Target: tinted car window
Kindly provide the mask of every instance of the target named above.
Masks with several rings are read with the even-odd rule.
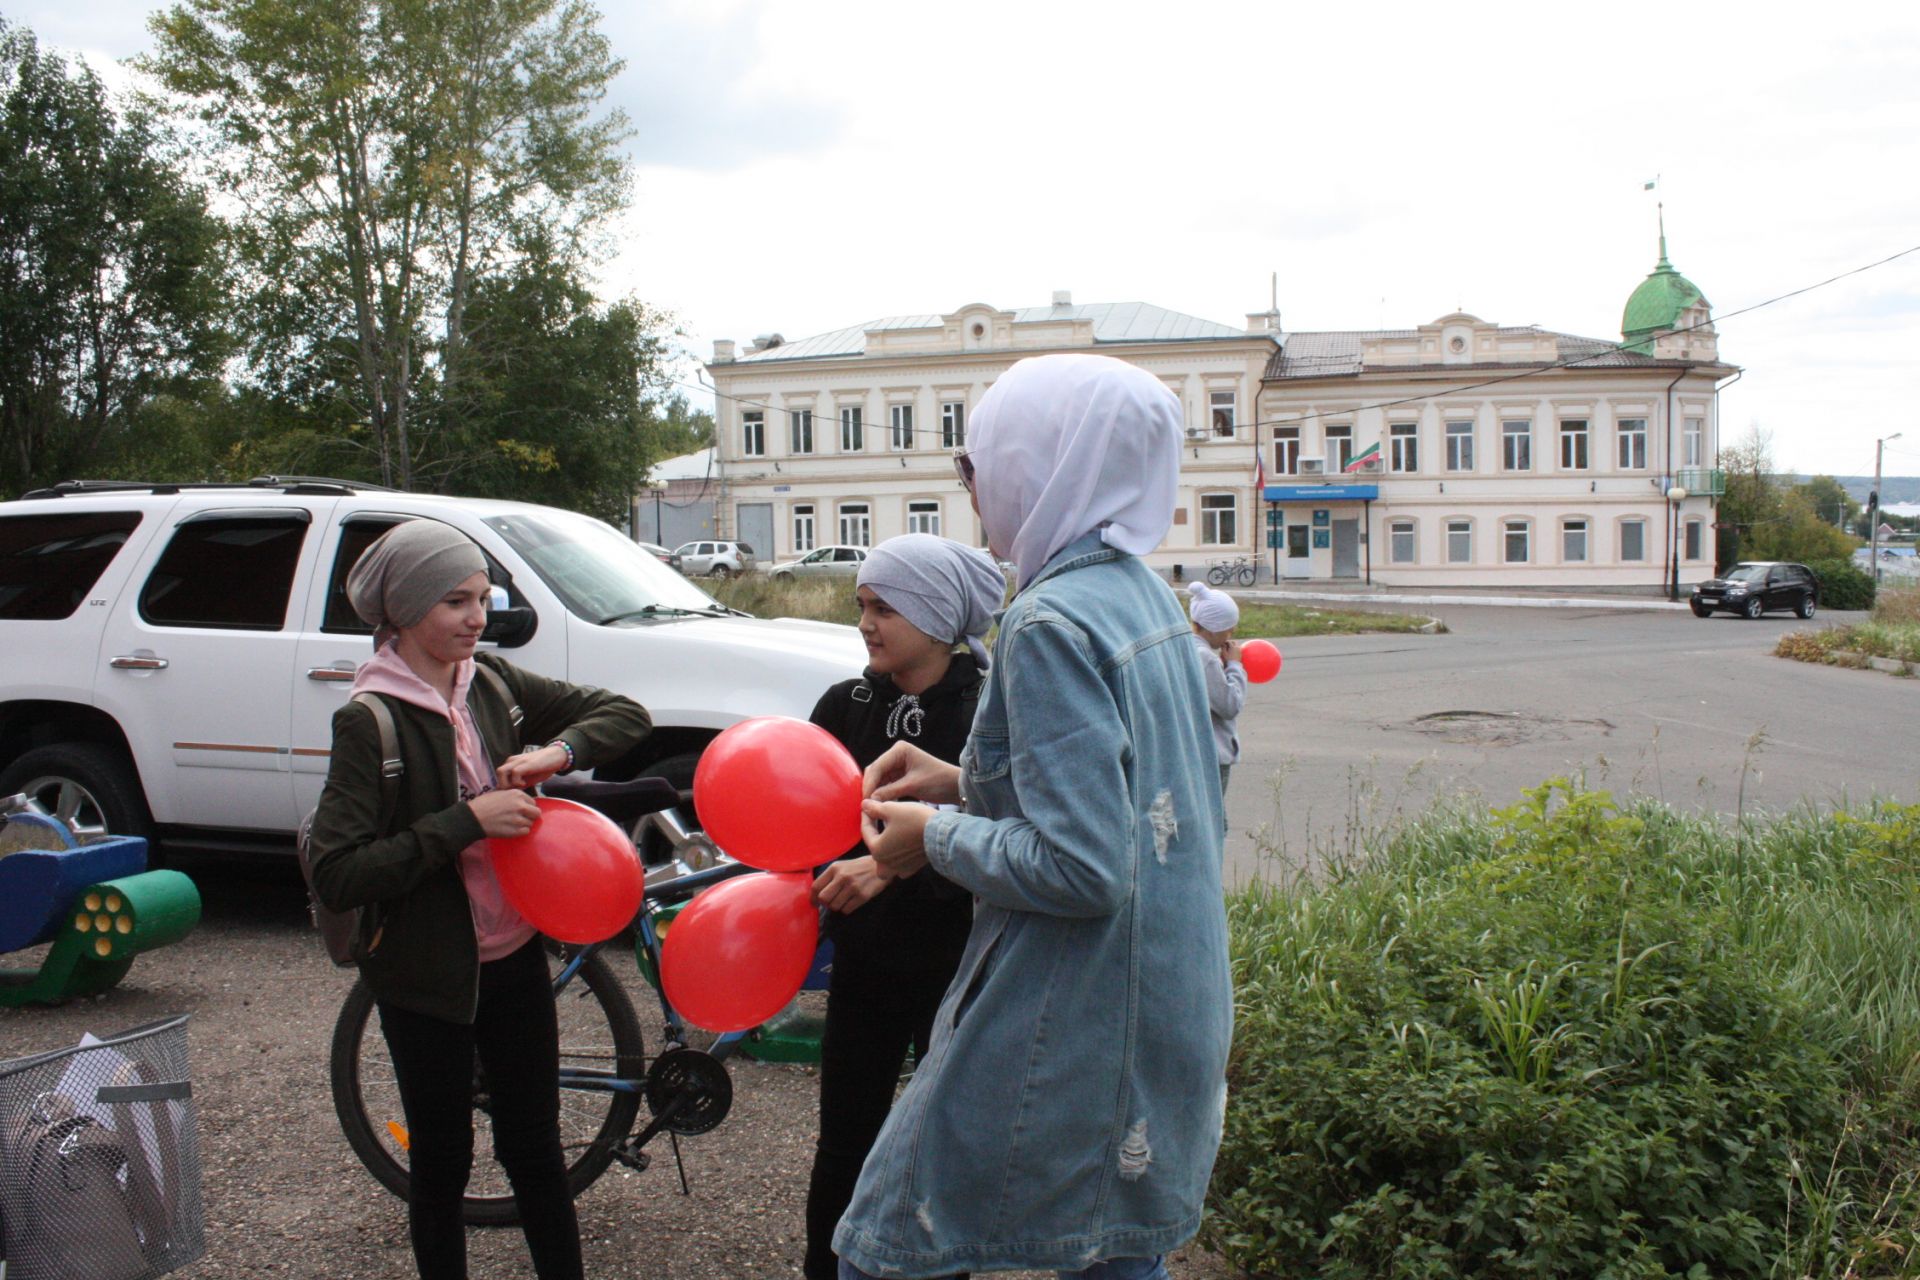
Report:
[[[1750,582],[1754,583],[1765,582],[1766,566],[1751,565],[1735,565],[1725,576],[1725,580],[1729,582]]]
[[[142,518],[138,512],[86,512],[0,518],[0,620],[56,620],[71,617]]]
[[[752,546],[744,542],[734,544],[738,551],[741,555],[750,556],[754,554]]]
[[[288,598],[308,524],[304,511],[273,514],[191,519],[179,527],[140,593],[140,615],[154,625],[251,630],[280,630],[284,625]]]

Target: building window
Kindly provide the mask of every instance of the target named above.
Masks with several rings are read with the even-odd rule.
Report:
[[[913,406],[909,404],[895,404],[890,407],[890,448],[894,450],[907,450],[913,448]]]
[[[1447,562],[1453,564],[1464,564],[1472,562],[1472,526],[1469,520],[1449,520],[1446,525],[1446,548]]]
[[[765,456],[764,411],[746,411],[742,417],[742,455],[752,457]]]
[[[1690,467],[1698,467],[1703,465],[1703,450],[1704,424],[1701,418],[1691,417],[1685,419],[1683,437],[1684,465]]]
[[[839,542],[848,546],[871,546],[871,521],[870,504],[863,502],[841,503],[838,509]]]
[[[1329,425],[1326,429],[1327,453],[1327,467],[1330,473],[1341,473],[1352,460],[1353,445],[1351,424]]]
[[[907,513],[907,532],[937,535],[941,534],[941,520],[940,503],[935,500],[916,500],[908,502]]]
[[[1232,545],[1237,542],[1236,523],[1236,499],[1234,494],[1201,494],[1200,499],[1201,543],[1211,545]]]
[[[1446,469],[1451,472],[1471,472],[1474,468],[1474,425],[1472,421],[1451,421],[1446,424]]]
[[[1502,421],[1502,468],[1507,471],[1531,471],[1531,422],[1525,418]]]
[[[1586,470],[1589,466],[1588,439],[1588,424],[1587,420],[1569,419],[1560,421],[1560,456],[1559,465],[1562,470]]]
[[[1589,525],[1585,519],[1569,519],[1562,523],[1562,560],[1566,563],[1585,563],[1588,559],[1588,539]]]
[[[1508,520],[1503,524],[1503,560],[1509,564],[1525,564],[1530,562],[1530,523],[1524,520]]]
[[[1417,423],[1395,423],[1390,425],[1390,470],[1397,473],[1412,473],[1418,471],[1417,450]]]
[[[1620,526],[1620,558],[1622,562],[1643,562],[1647,559],[1646,550],[1646,521],[1636,519],[1623,521]]]
[[[864,452],[864,433],[861,407],[847,406],[840,409],[840,447],[842,452]]]
[[[815,507],[811,504],[796,504],[792,509],[792,548],[796,553],[811,551],[815,546]]]
[[[942,447],[948,449],[965,448],[965,421],[966,407],[963,401],[944,402],[941,406],[941,433]]]
[[[1685,524],[1684,558],[1690,561],[1701,560],[1703,552],[1703,521],[1696,519],[1689,519]]]
[[[795,454],[810,454],[814,452],[813,419],[813,410],[796,410],[790,412],[790,440],[791,452]]]
[[[1618,468],[1623,469],[1645,469],[1647,465],[1647,439],[1646,420],[1641,418],[1623,418],[1618,420]]]
[[[1411,564],[1416,562],[1416,526],[1412,520],[1393,521],[1390,526],[1390,562],[1398,564]]]
[[[1210,419],[1212,434],[1217,437],[1231,438],[1235,433],[1236,425],[1237,393],[1233,391],[1216,391],[1210,392]]]
[[[1274,444],[1275,474],[1292,475],[1298,474],[1300,450],[1300,429],[1296,427],[1277,427],[1274,433]]]

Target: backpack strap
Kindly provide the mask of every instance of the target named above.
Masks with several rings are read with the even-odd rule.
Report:
[[[404,774],[405,765],[399,749],[397,728],[390,708],[381,696],[365,690],[353,695],[352,700],[366,707],[372,715],[376,725],[381,760],[380,775],[380,805],[378,831],[385,835],[397,806],[400,777]]]
[[[491,693],[502,703],[508,705],[510,721],[517,730],[524,722],[524,712],[521,706],[516,702],[510,689],[502,676],[489,665],[476,660],[474,664],[476,672],[476,679],[487,685]]]

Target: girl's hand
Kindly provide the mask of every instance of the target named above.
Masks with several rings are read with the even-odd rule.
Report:
[[[488,838],[510,838],[529,834],[540,811],[534,797],[518,789],[499,789],[480,795],[467,803]]]
[[[928,864],[924,850],[924,830],[935,811],[925,804],[912,802],[886,803],[870,799],[862,804],[862,836],[869,853],[878,866],[894,877],[910,877]]]
[[[496,768],[497,785],[502,788],[528,788],[545,781],[567,767],[570,758],[564,749],[556,745],[548,745],[532,751],[520,753],[510,757]]]
[[[1239,642],[1233,639],[1229,639],[1221,645],[1219,652],[1223,662],[1236,662],[1241,660],[1241,648]]]
[[[892,882],[895,876],[869,855],[838,861],[829,865],[813,883],[813,902],[841,913],[850,913],[875,897]]]
[[[891,801],[909,797],[931,804],[958,802],[960,772],[957,766],[949,764],[908,743],[898,742],[865,769],[863,794],[876,801]]]

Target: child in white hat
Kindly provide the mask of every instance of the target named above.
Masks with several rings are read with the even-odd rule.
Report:
[[[1232,766],[1238,759],[1237,719],[1245,703],[1248,679],[1234,635],[1239,619],[1238,605],[1231,597],[1196,581],[1187,588],[1191,598],[1189,613],[1205,681],[1211,722],[1218,758],[1223,799]]]

